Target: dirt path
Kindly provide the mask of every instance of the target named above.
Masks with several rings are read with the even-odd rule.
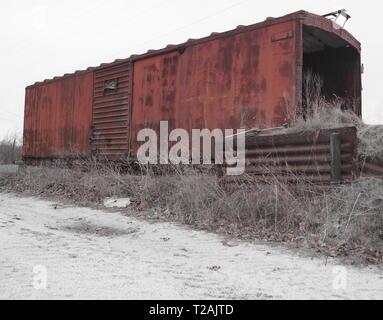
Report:
[[[383,299],[383,273],[374,268],[359,269],[339,267],[332,260],[326,265],[324,259],[313,259],[297,255],[285,249],[259,244],[227,242],[220,236],[203,232],[190,230],[184,227],[167,223],[150,223],[112,213],[84,208],[64,207],[53,202],[7,194],[0,194],[0,299],[155,299],[354,299]]]

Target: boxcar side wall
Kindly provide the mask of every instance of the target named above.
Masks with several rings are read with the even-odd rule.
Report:
[[[93,100],[93,72],[83,74],[27,88],[26,92],[24,122],[24,134],[23,155],[24,159],[32,159],[66,157],[80,154],[87,155],[91,155],[91,150],[89,142],[91,135],[91,127]]]
[[[160,120],[169,120],[170,129],[181,128],[191,131],[192,129],[205,128],[211,129],[220,128],[230,129],[279,126],[286,122],[297,97],[295,91],[298,48],[296,36],[300,34],[300,25],[295,19],[281,23],[268,26],[189,46],[184,49],[147,58],[134,62],[134,74],[131,143],[133,156],[138,148],[137,135],[140,129],[151,128],[158,131]]]
[[[235,29],[221,33],[213,33],[207,37],[188,41],[178,45],[171,45],[159,50],[151,50],[141,55],[135,55],[106,64],[36,83],[26,89],[24,121],[24,138],[23,153],[24,159],[44,159],[75,156],[80,154],[88,156],[94,155],[115,159],[130,157],[134,159],[141,142],[137,142],[138,131],[149,128],[159,132],[160,121],[169,121],[169,129],[182,128],[191,133],[192,129],[227,129],[275,127],[292,121],[298,113],[304,113],[302,75],[305,70],[318,68],[327,81],[325,88],[326,93],[343,97],[342,93],[355,97],[354,112],[361,114],[361,84],[360,43],[344,29],[336,28],[329,19],[303,11],[299,11],[279,18],[269,18],[262,22],[249,26],[239,26]],[[316,45],[338,49],[330,65],[327,55],[324,60],[317,57]]]

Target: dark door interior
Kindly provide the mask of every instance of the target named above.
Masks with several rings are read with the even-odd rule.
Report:
[[[332,33],[310,26],[304,26],[303,33],[303,42],[304,46],[303,53],[303,78],[309,73],[319,76],[322,82],[321,91],[322,96],[326,98],[326,100],[330,101],[338,97],[344,101],[343,108],[353,110],[357,115],[361,116],[361,68],[360,53],[353,47],[344,40]],[[303,109],[307,108],[307,103],[303,96]],[[303,84],[303,95],[305,96],[306,87]]]

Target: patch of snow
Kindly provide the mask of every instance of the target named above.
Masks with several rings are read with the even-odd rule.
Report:
[[[4,165],[0,164],[0,173],[15,173],[17,172],[19,167],[16,165]]]
[[[130,206],[131,202],[130,198],[119,198],[113,197],[111,198],[106,198],[104,201],[104,206],[107,208],[125,208],[129,206]]]
[[[7,299],[147,299],[157,300],[170,299],[208,300],[253,299],[383,299],[383,271],[376,267],[357,268],[350,266],[342,266],[338,260],[306,257],[285,248],[250,242],[227,240],[218,235],[194,230],[177,224],[160,222],[154,223],[122,215],[88,208],[62,207],[58,210],[53,208],[54,202],[0,193],[0,300]]]

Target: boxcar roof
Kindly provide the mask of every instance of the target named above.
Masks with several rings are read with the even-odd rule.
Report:
[[[84,70],[78,70],[73,73],[69,73],[56,77],[35,83],[27,87],[28,88],[45,84],[51,82],[91,72],[96,72],[105,68],[111,67],[143,59],[157,55],[179,50],[183,50],[187,48],[198,44],[233,35],[261,28],[268,26],[282,23],[287,21],[299,19],[303,20],[303,24],[316,27],[335,34],[346,41],[360,52],[361,48],[360,42],[355,39],[349,32],[342,28],[338,29],[333,28],[330,20],[319,15],[313,14],[303,10],[302,10],[277,18],[268,18],[261,22],[247,26],[238,25],[236,29],[220,33],[214,32],[206,37],[198,39],[189,39],[185,42],[177,45],[169,45],[164,48],[156,50],[149,50],[145,53],[137,55],[132,55],[128,58],[124,59],[117,59],[110,63],[103,63],[98,66],[88,68]]]

